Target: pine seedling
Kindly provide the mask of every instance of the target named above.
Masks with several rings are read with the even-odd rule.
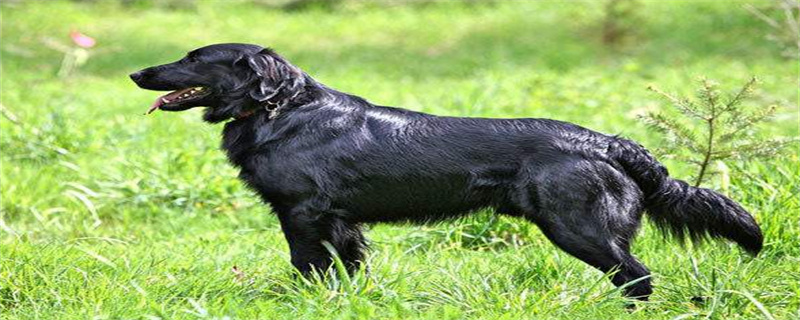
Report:
[[[675,115],[659,112],[651,112],[641,117],[646,124],[664,136],[665,143],[662,151],[677,159],[696,166],[697,172],[694,178],[694,185],[699,187],[711,173],[711,164],[719,161],[734,160],[748,160],[758,158],[769,158],[779,154],[787,145],[799,141],[795,138],[766,138],[756,135],[757,125],[766,121],[776,112],[778,106],[772,105],[766,107],[752,106],[745,106],[745,101],[752,95],[757,79],[752,77],[738,92],[726,97],[721,93],[716,82],[705,79],[700,80],[701,84],[695,99],[678,97],[651,86],[648,89],[660,95],[670,102],[679,113]]]

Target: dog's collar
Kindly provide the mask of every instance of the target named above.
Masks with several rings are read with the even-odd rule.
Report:
[[[270,120],[275,118],[279,114],[279,110],[281,106],[274,104],[269,103],[263,107],[256,108],[243,111],[234,116],[234,120],[241,120],[253,116],[261,110],[265,110],[268,114],[268,119]]]
[[[271,120],[278,116],[279,112],[292,100],[296,98],[302,91],[297,91],[294,95],[286,99],[280,100],[276,102],[271,100],[271,98],[278,96],[279,91],[275,91],[277,92],[273,94],[264,101],[264,105],[257,108],[246,110],[241,112],[234,116],[234,120],[239,120],[247,118],[255,114],[260,110],[265,110],[268,114],[268,120]],[[283,83],[279,88],[283,87]]]
[[[271,120],[275,118],[279,113],[290,101],[298,96],[300,92],[299,91],[291,97],[278,102],[273,101],[269,99],[265,100],[265,104],[257,108],[247,110],[243,111],[238,114],[234,116],[234,119],[239,120],[249,117],[257,113],[261,110],[265,110],[268,114],[268,119]]]

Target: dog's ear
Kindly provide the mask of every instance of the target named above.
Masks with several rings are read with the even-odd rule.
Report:
[[[305,80],[302,71],[269,49],[264,49],[256,54],[244,56],[235,63],[244,65],[255,73],[257,80],[256,84],[248,94],[255,100],[263,102],[268,100],[274,102],[285,101],[294,97],[305,84]]]

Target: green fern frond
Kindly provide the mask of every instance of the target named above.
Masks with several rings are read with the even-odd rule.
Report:
[[[741,134],[745,133],[745,130],[751,128],[755,125],[764,121],[772,117],[777,110],[777,106],[773,105],[763,109],[757,110],[750,114],[740,115],[735,117],[731,117],[725,121],[731,128],[719,137],[719,142],[729,142],[740,137]]]
[[[738,93],[731,98],[725,105],[724,111],[735,109],[742,101],[744,99],[748,97],[753,93],[755,86],[757,82],[757,77],[752,77],[738,92]]]
[[[716,152],[716,157],[723,158],[748,159],[759,158],[766,158],[773,157],[790,145],[799,143],[800,139],[796,138],[776,138],[774,139],[770,139],[758,141],[746,142],[732,145],[730,148]]]
[[[649,113],[642,117],[645,123],[652,128],[666,135],[677,144],[681,144],[694,151],[700,151],[699,146],[697,142],[696,135],[693,131],[682,123],[661,113]]]
[[[671,102],[674,107],[683,114],[688,117],[700,119],[703,119],[707,116],[702,112],[702,108],[694,103],[690,100],[685,98],[677,97],[673,95],[663,91],[654,86],[649,86],[648,89],[649,90],[657,93]]]
[[[718,105],[720,93],[718,89],[718,83],[704,78],[701,81],[701,87],[698,91],[698,97],[703,101],[706,117],[706,119],[717,116],[719,113]]]

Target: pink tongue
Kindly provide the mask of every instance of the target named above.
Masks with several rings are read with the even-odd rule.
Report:
[[[168,93],[157,98],[155,101],[147,111],[146,115],[151,113],[158,109],[165,104],[164,100],[172,101],[182,94],[191,90],[193,88],[185,88],[187,89],[178,90]]]
[[[155,101],[147,111],[146,114],[150,114],[151,113],[157,109],[159,109],[164,103],[162,99],[169,94],[166,95],[162,96],[161,96],[155,100]]]

